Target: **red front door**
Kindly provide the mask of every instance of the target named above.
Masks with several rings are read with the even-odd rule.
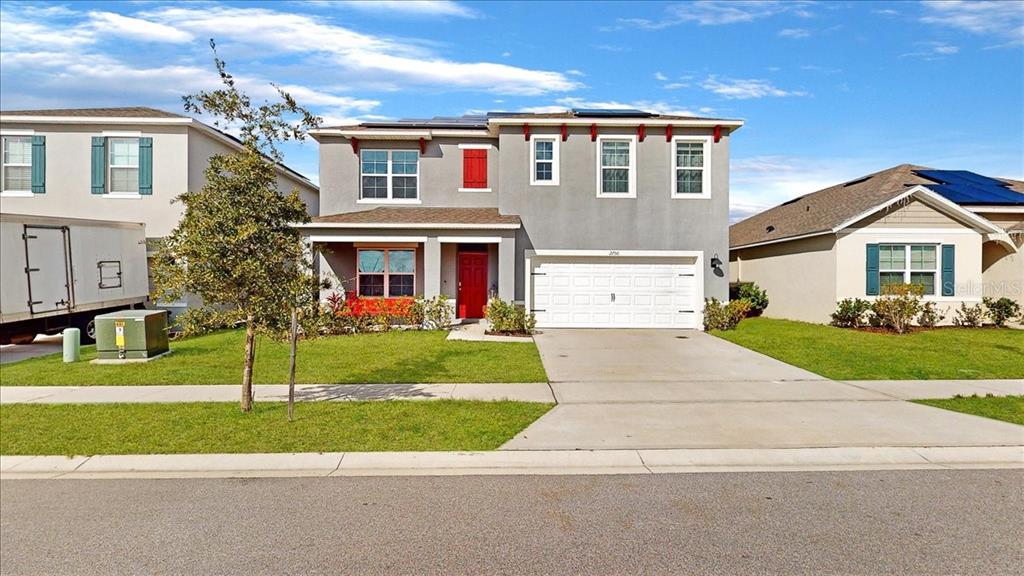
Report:
[[[470,252],[459,252],[458,257],[458,277],[457,314],[459,318],[482,318],[487,295],[488,253]]]

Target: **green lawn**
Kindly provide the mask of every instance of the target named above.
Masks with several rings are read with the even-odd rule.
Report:
[[[551,404],[438,400],[432,401],[350,402],[307,402],[296,405],[296,421],[288,423],[285,403],[257,403],[250,414],[242,414],[235,403],[0,405],[0,455],[82,455],[105,454],[208,453],[375,451],[463,451],[496,449],[550,409]]]
[[[992,328],[972,329],[943,328],[901,335],[867,332],[793,321],[763,318],[752,318],[743,321],[735,331],[715,331],[714,335],[831,379],[847,380],[906,379],[995,379],[1024,377],[1024,331]]]
[[[1000,420],[1017,424],[1024,425],[1024,396],[1013,396],[1001,397],[989,396],[981,397],[976,395],[968,397],[958,397],[946,399],[935,399],[915,400],[914,402],[945,409]]]
[[[300,342],[298,350],[297,382],[321,384],[344,383],[393,383],[546,382],[547,378],[534,343],[515,343],[447,341],[445,331],[394,331],[385,333],[338,336]],[[0,385],[145,385],[168,384],[239,384],[241,380],[244,331],[232,330],[171,342],[172,355],[146,363],[121,365],[94,365],[86,362],[96,357],[94,346],[83,347],[83,362],[64,365],[59,354],[0,366]],[[261,337],[258,341],[254,381],[258,383],[287,383],[288,344]]]

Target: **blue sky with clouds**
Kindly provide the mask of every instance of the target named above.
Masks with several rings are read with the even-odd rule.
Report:
[[[746,119],[732,143],[732,195],[734,216],[741,216],[824,186],[904,162],[1024,178],[1024,2],[835,2],[545,3],[413,1],[401,2],[102,2],[22,3],[5,0],[0,9],[0,109],[143,105],[181,112],[182,93],[217,86],[207,41],[216,38],[221,56],[253,97],[269,97],[275,81],[332,124],[372,119],[450,115],[491,110],[545,110],[578,107],[632,107],[662,112]],[[316,180],[317,151],[313,142],[286,147],[286,162]]]

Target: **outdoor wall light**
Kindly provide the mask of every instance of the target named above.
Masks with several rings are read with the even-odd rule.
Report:
[[[719,257],[717,253],[710,259],[710,265],[712,268],[715,275],[719,277],[724,277],[724,272],[722,268],[723,263]]]

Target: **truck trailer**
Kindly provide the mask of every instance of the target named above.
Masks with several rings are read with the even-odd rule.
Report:
[[[38,334],[57,334],[67,327],[81,328],[83,342],[92,342],[95,338],[94,316],[107,312],[144,307],[148,301],[148,274],[144,224],[136,223],[0,213],[0,343],[28,343]]]

